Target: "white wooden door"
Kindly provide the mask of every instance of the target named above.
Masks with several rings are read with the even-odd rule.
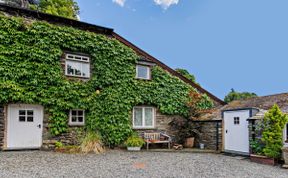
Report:
[[[250,114],[249,110],[239,110],[235,111],[228,111],[224,112],[224,130],[225,138],[224,142],[225,152],[237,153],[246,155],[249,154],[249,134],[248,123],[247,119],[249,118]]]
[[[9,105],[8,107],[8,111],[7,136],[7,149],[33,149],[40,148],[42,145],[42,138],[43,116],[43,107],[38,105]]]

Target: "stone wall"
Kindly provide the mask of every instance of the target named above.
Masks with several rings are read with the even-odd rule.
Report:
[[[79,141],[82,136],[83,138],[84,132],[83,134],[84,126],[80,127],[72,126],[74,127],[69,126],[67,133],[64,133],[57,136],[52,136],[49,131],[49,122],[48,124],[49,119],[49,115],[47,114],[44,115],[43,126],[43,142],[42,149],[46,150],[50,150],[55,148],[55,144],[57,141],[62,143],[66,145],[79,145],[80,143]],[[68,114],[67,112],[67,116],[68,118]]]
[[[1,150],[4,144],[4,133],[5,121],[4,119],[5,111],[3,106],[0,106],[0,150]]]
[[[203,143],[206,149],[215,150],[221,150],[222,146],[222,121],[195,121],[191,124],[193,124],[198,128],[199,128],[198,130],[200,133],[198,137],[196,137],[196,141],[195,143],[198,148],[200,143]]]

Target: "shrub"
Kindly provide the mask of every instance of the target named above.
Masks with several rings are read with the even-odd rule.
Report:
[[[125,141],[125,145],[128,147],[141,147],[145,144],[144,140],[137,135],[135,134],[131,135],[133,136],[127,137],[129,138]]]
[[[99,134],[91,131],[87,133],[82,142],[80,148],[81,152],[85,153],[89,153],[93,152],[97,154],[102,153],[106,150],[105,149],[101,140],[101,138]]]
[[[269,157],[274,158],[280,158],[281,156],[281,149],[283,146],[283,130],[285,125],[288,121],[288,117],[287,115],[282,113],[279,107],[275,104],[264,116],[263,125],[262,141],[263,141],[265,145],[263,149],[264,154]]]
[[[62,142],[61,141],[57,141],[56,143],[55,141],[55,147],[58,148],[62,148],[64,146]]]

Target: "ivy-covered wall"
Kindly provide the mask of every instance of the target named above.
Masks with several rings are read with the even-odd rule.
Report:
[[[100,131],[105,143],[115,145],[121,143],[131,132],[131,113],[133,106],[143,104],[156,106],[162,114],[188,116],[189,110],[186,104],[189,100],[188,93],[192,89],[190,85],[171,75],[159,67],[155,66],[152,71],[153,81],[145,81],[135,79],[135,67],[138,57],[134,51],[113,38],[64,26],[58,26],[39,21],[28,21],[19,17],[7,17],[1,14],[0,19],[0,104],[16,103],[39,104],[43,105],[50,116],[49,121],[50,132],[54,135],[56,135],[66,132],[68,127],[68,118],[67,111],[71,109],[85,109],[87,114],[86,119],[86,128]],[[79,80],[66,78],[60,63],[60,58],[64,50],[84,53],[91,56],[91,64],[93,69],[91,79],[86,82]],[[204,97],[202,107],[211,107],[212,103],[208,97]]]

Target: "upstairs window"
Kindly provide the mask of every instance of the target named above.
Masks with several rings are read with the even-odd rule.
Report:
[[[66,55],[65,53],[65,74],[68,76],[78,77],[85,78],[90,78],[90,58],[86,56],[80,55],[71,54],[67,53]]]
[[[150,80],[151,78],[151,70],[150,66],[148,66],[137,64],[136,67],[136,77],[137,79],[141,79]]]
[[[83,110],[70,110],[69,119],[69,125],[74,126],[83,126],[85,123],[85,111]]]

